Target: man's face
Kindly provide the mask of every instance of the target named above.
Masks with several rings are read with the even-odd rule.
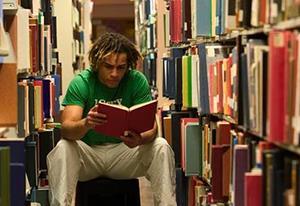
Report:
[[[117,87],[124,76],[126,72],[128,67],[127,62],[127,57],[126,53],[112,53],[104,58],[102,62],[100,64],[98,70],[98,79],[105,85],[110,88],[115,88]]]

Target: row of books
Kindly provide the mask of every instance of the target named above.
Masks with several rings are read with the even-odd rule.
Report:
[[[157,54],[155,52],[151,52],[144,57],[143,62],[143,72],[145,75],[150,85],[150,86],[154,87],[156,86],[157,72],[156,64],[157,60]]]
[[[217,44],[200,44],[194,47],[185,48],[185,53],[182,55],[172,56],[165,58],[163,68],[164,72],[164,76],[163,80],[164,84],[164,91],[163,95],[170,98],[175,98],[176,104],[179,104],[186,108],[198,108],[199,112],[203,114],[212,113],[222,113],[234,117],[236,116],[237,94],[237,74],[236,63],[237,65],[236,48],[234,51],[233,46]],[[181,50],[183,49],[174,48],[170,51]],[[174,54],[179,52],[173,52]]]
[[[142,54],[147,54],[148,50],[154,50],[157,46],[156,29],[156,23],[154,22],[155,23],[150,23],[146,25],[145,25],[140,29],[138,38],[139,44],[139,50],[140,50]]]
[[[65,58],[59,59],[59,53],[62,51],[61,46],[58,48],[57,38],[58,28],[64,21],[60,21],[55,15],[59,15],[57,7],[54,10],[54,4],[59,2],[48,0],[39,1],[31,0],[23,0],[21,1],[5,1],[5,6],[13,2],[14,7],[14,11],[9,13],[5,10],[2,14],[2,1],[0,1],[0,15],[1,19],[0,24],[4,26],[1,35],[1,42],[0,49],[4,48],[8,50],[8,55],[0,57],[0,82],[1,80],[0,92],[3,100],[0,104],[0,123],[1,131],[0,150],[6,150],[6,145],[10,151],[10,161],[0,160],[1,168],[4,168],[0,175],[1,178],[0,183],[2,189],[0,189],[0,205],[24,205],[25,201],[34,202],[41,202],[41,205],[47,205],[45,198],[48,194],[47,183],[47,176],[46,157],[48,153],[55,145],[60,137],[56,129],[52,130],[46,129],[48,122],[53,122],[59,114],[60,110],[60,105],[59,100],[62,90],[62,71],[60,59],[66,66]],[[73,37],[72,48],[68,52],[72,58],[74,70],[84,66],[83,57],[83,53],[85,49],[82,42],[89,37],[83,33],[84,25],[89,23],[89,15],[84,15],[83,4],[87,1],[72,1],[73,16],[70,24],[73,24]],[[23,145],[22,149],[18,150],[10,143],[14,141],[14,136],[18,136],[17,140]],[[7,127],[16,127],[16,134],[7,132]],[[27,177],[29,182],[29,187],[25,198],[25,181]],[[15,157],[23,157],[22,161],[14,161]],[[5,170],[9,167],[10,171]]]
[[[21,139],[9,139],[1,138],[0,145],[0,177],[1,181],[0,182],[0,201],[1,205],[24,205],[25,201],[25,152],[24,141]]]
[[[20,1],[9,1],[14,2],[15,8],[14,13],[4,11],[3,19],[1,14],[1,23],[4,22],[4,38],[8,51],[8,55],[0,59],[0,81],[4,83],[0,85],[0,93],[5,100],[0,103],[0,126],[14,128],[6,132],[1,135],[0,144],[0,150],[9,150],[9,161],[1,161],[1,164],[9,169],[5,173],[1,171],[1,190],[0,205],[26,205],[30,202],[38,202],[41,196],[39,190],[42,186],[47,185],[47,177],[46,158],[47,154],[54,146],[54,131],[45,130],[45,122],[53,122],[54,117],[60,112],[59,98],[61,94],[61,65],[57,48],[57,18],[53,15],[52,2],[49,0],[41,1],[24,0]],[[46,201],[40,203],[46,206]]]
[[[283,20],[289,20],[293,28],[299,27],[292,22],[299,16],[299,1],[265,0],[260,1],[254,0],[204,0],[170,0],[158,2],[157,18],[157,30],[161,29],[159,22],[164,22],[164,35],[155,36],[158,49],[165,47],[168,51],[163,54],[158,50],[157,65],[162,65],[163,81],[162,95],[175,102],[169,111],[162,111],[162,133],[174,150],[175,156],[177,187],[177,205],[216,205],[220,203],[238,205],[299,205],[299,132],[299,89],[298,32],[277,30],[276,24]],[[285,149],[285,144],[297,147],[296,155],[274,145],[274,143]],[[260,32],[244,31],[256,28]],[[221,118],[226,121],[215,122]],[[160,8],[165,3],[165,10]],[[163,37],[165,45],[161,45]]]
[[[56,17],[52,15],[51,19],[47,20],[44,12],[40,11],[35,17],[31,12],[31,10],[20,7],[17,11],[16,17],[18,22],[17,25],[17,48],[16,53],[17,61],[15,60],[19,72],[40,73],[45,74],[54,72],[58,62],[58,52],[55,52],[52,50],[57,48],[56,25]],[[2,63],[7,63],[7,61],[4,57],[4,62]]]
[[[299,88],[298,80],[300,76],[299,71],[300,66],[298,61],[299,47],[299,35],[297,31],[275,31],[269,32],[268,41],[261,39],[249,39],[246,44],[241,46],[241,52],[239,57],[240,61],[240,89],[240,93],[242,117],[239,122],[246,129],[257,135],[264,137],[273,142],[282,143],[292,145],[299,146],[299,127],[297,123],[299,116]]]
[[[9,55],[1,58],[1,64],[0,79],[3,84],[1,84],[0,90],[2,97],[6,99],[5,101],[1,103],[0,112],[1,114],[0,125],[11,126],[16,125],[18,116],[17,111],[18,106],[17,87],[17,80],[18,82],[17,74],[24,74],[26,75],[31,74],[32,76],[52,74],[57,74],[61,77],[61,65],[58,58],[58,53],[56,50],[57,43],[56,36],[56,17],[49,18],[45,16],[49,10],[39,10],[39,12],[33,9],[31,10],[19,7],[15,15],[4,16],[6,27],[5,35],[7,42],[6,42],[9,46]]]
[[[226,45],[219,43],[202,43],[195,46],[171,48],[170,57],[163,58],[163,96],[174,99],[177,106],[187,108],[197,108],[200,115],[211,114],[220,114],[228,116],[236,123],[243,125],[245,130],[249,130],[255,134],[263,137],[267,137],[271,141],[299,146],[299,124],[297,124],[300,115],[298,106],[300,89],[298,82],[300,65],[298,60],[299,46],[299,34],[295,31],[278,31],[274,30],[269,33],[269,42],[264,39],[266,38],[254,39],[249,38],[243,45],[239,43],[232,45]],[[268,121],[269,128],[266,127]]]
[[[195,201],[202,204],[231,203],[235,205],[288,205],[287,201],[294,205],[300,205],[300,200],[298,196],[300,187],[300,171],[299,158],[294,154],[282,150],[270,142],[264,141],[263,139],[255,138],[249,133],[244,133],[237,129],[235,125],[223,120],[218,120],[208,121],[195,115],[194,111],[169,112],[161,112],[164,132],[165,137],[175,152],[175,162],[177,169],[177,181],[178,205],[196,205]]]
[[[170,31],[170,41],[172,45],[180,43],[187,42],[190,38],[195,39],[202,36],[209,37],[225,34],[242,28],[259,27],[268,24],[273,24],[283,20],[294,18],[299,16],[299,8],[300,6],[299,1],[295,0],[288,1],[278,0],[264,0],[260,1],[256,0],[207,0],[202,0],[198,1],[194,0],[186,0],[182,1],[178,0],[170,0],[168,11],[164,17],[169,19],[166,23],[165,28],[165,32]]]
[[[155,18],[155,16],[157,12],[157,8],[156,7],[157,1],[155,0],[138,0],[140,1],[136,1],[136,6],[137,10],[135,16],[136,14],[137,24],[140,25],[146,23],[150,19]]]
[[[37,202],[41,201],[40,193],[47,188],[48,185],[46,159],[47,155],[56,145],[60,138],[60,131],[58,127],[53,129],[47,129],[43,131],[33,133],[29,136],[25,138],[1,138],[0,143],[0,201],[1,205],[25,205],[25,201],[33,202]],[[39,203],[43,205],[49,202],[44,201]],[[26,185],[28,180],[28,186]]]
[[[17,126],[18,130],[18,137],[24,137],[28,136],[36,130],[44,128],[44,123],[49,122],[53,122],[55,116],[59,115],[60,111],[60,103],[59,98],[61,94],[61,80],[59,75],[51,75],[44,77],[31,77],[21,78],[18,83],[17,87],[18,91],[18,122]]]
[[[73,71],[81,71],[86,66],[84,61],[84,57],[83,55],[85,52],[84,43],[85,39],[85,35],[83,29],[84,22],[82,17],[84,12],[83,7],[84,3],[80,1],[72,1],[72,17],[73,31],[72,52],[72,61]]]
[[[54,148],[60,139],[60,128],[55,127],[51,129],[45,129],[39,132],[33,133],[29,136],[25,138],[25,145],[26,167],[26,172],[29,183],[31,189],[34,188],[43,188],[48,186],[47,172],[47,168],[46,161],[48,153]]]
[[[157,26],[157,15],[156,0],[140,0],[135,2],[135,14],[136,18],[135,25],[136,37],[139,47],[140,52],[144,55],[147,55],[148,51],[157,48],[157,38],[156,34]]]

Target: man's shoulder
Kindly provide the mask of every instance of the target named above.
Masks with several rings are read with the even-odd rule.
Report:
[[[94,71],[89,67],[85,69],[80,72],[77,76],[80,76],[85,79],[90,78],[95,76]]]
[[[145,79],[145,75],[141,72],[137,70],[130,70],[129,74],[129,78],[132,79]]]
[[[89,68],[83,70],[74,77],[74,81],[79,82],[85,81],[90,82],[93,78],[94,80],[95,75],[93,71]]]

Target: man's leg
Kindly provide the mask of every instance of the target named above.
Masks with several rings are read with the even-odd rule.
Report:
[[[108,163],[107,168],[106,175],[112,178],[122,179],[129,178],[144,176],[150,181],[154,196],[154,201],[156,206],[176,206],[176,180],[175,167],[174,154],[171,148],[168,144],[164,138],[156,138],[153,142],[145,145],[130,149],[125,144],[121,144],[112,149],[107,155],[107,161]]]
[[[93,148],[81,141],[60,140],[54,149],[48,154],[47,159],[48,175],[50,190],[50,202],[51,206],[70,206],[75,192],[77,182],[79,179],[84,181],[95,178],[103,174],[103,161],[100,157],[102,156],[99,149],[96,154]]]

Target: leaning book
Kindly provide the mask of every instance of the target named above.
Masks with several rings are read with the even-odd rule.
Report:
[[[153,100],[148,102],[140,104],[135,105],[129,108],[121,105],[116,105],[104,103],[98,103],[97,111],[100,113],[106,114],[107,118],[107,122],[101,125],[96,125],[95,130],[99,133],[110,136],[114,136],[118,137],[124,135],[124,131],[131,131],[139,134],[153,128],[155,119],[155,115],[157,110],[157,100]]]

